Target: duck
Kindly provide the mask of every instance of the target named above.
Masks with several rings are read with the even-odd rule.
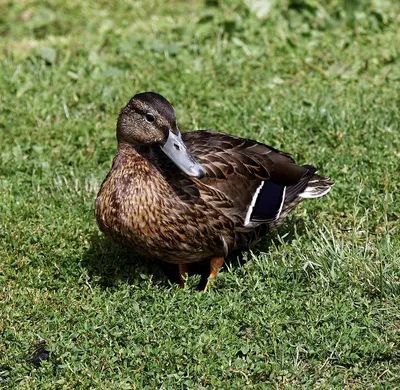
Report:
[[[109,172],[102,183],[95,202],[95,215],[98,226],[103,233],[117,243],[132,248],[143,257],[160,260],[178,265],[180,285],[184,287],[189,264],[202,261],[209,262],[209,275],[205,290],[209,283],[214,283],[218,272],[227,257],[232,251],[247,250],[273,229],[277,228],[291,211],[305,199],[322,197],[328,193],[334,184],[329,178],[317,174],[314,165],[297,165],[291,155],[260,142],[212,130],[198,130],[181,132],[177,121],[175,109],[167,99],[155,92],[142,92],[133,96],[119,114],[116,129],[118,147]]]

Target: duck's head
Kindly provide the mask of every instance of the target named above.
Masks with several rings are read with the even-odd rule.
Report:
[[[156,93],[150,92],[136,94],[121,111],[117,123],[117,138],[119,143],[126,143],[135,147],[142,145],[154,145],[159,148],[184,172],[188,175],[193,177],[202,178],[205,173],[204,169],[194,158],[188,151],[182,140],[179,128],[177,124],[175,111],[172,105],[162,96]]]

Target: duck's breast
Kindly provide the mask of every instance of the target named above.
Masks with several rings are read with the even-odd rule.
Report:
[[[166,206],[165,199],[173,196],[171,189],[153,165],[139,155],[122,153],[119,151],[115,157],[110,171],[103,183],[96,199],[95,211],[98,224],[102,231],[118,241],[129,240],[134,240],[136,236],[146,235],[151,237],[152,229],[157,223]]]

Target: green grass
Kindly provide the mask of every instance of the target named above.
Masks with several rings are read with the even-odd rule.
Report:
[[[252,1],[94,2],[30,1],[2,1],[0,20],[0,292],[0,388],[31,389],[282,388],[398,388],[400,381],[400,237],[399,227],[400,115],[400,3],[393,1],[275,0],[268,16],[260,20],[248,6]],[[108,171],[116,146],[114,130],[118,112],[133,94],[147,90],[158,91],[175,104],[181,129],[211,128],[255,139],[292,153],[300,163],[312,163],[337,183],[331,193],[322,199],[307,201],[245,261],[234,261],[220,274],[216,285],[206,295],[195,290],[198,277],[190,277],[185,290],[170,284],[157,263],[148,263],[105,239],[96,228],[92,206],[101,181]],[[41,339],[45,339],[50,358],[37,367],[28,361]]]

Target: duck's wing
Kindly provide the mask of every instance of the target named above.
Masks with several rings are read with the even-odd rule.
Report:
[[[318,181],[318,178],[325,179],[315,174],[316,170],[313,166],[300,166],[296,164],[290,155],[258,142],[231,136],[226,134],[207,130],[182,133],[182,138],[191,154],[203,165],[207,172],[206,176],[200,180],[203,184],[219,191],[233,202],[236,213],[240,214],[244,221],[244,225],[250,227],[256,224],[277,220],[285,206],[297,199],[306,189],[309,181],[314,178]],[[324,190],[329,186],[325,185]]]

